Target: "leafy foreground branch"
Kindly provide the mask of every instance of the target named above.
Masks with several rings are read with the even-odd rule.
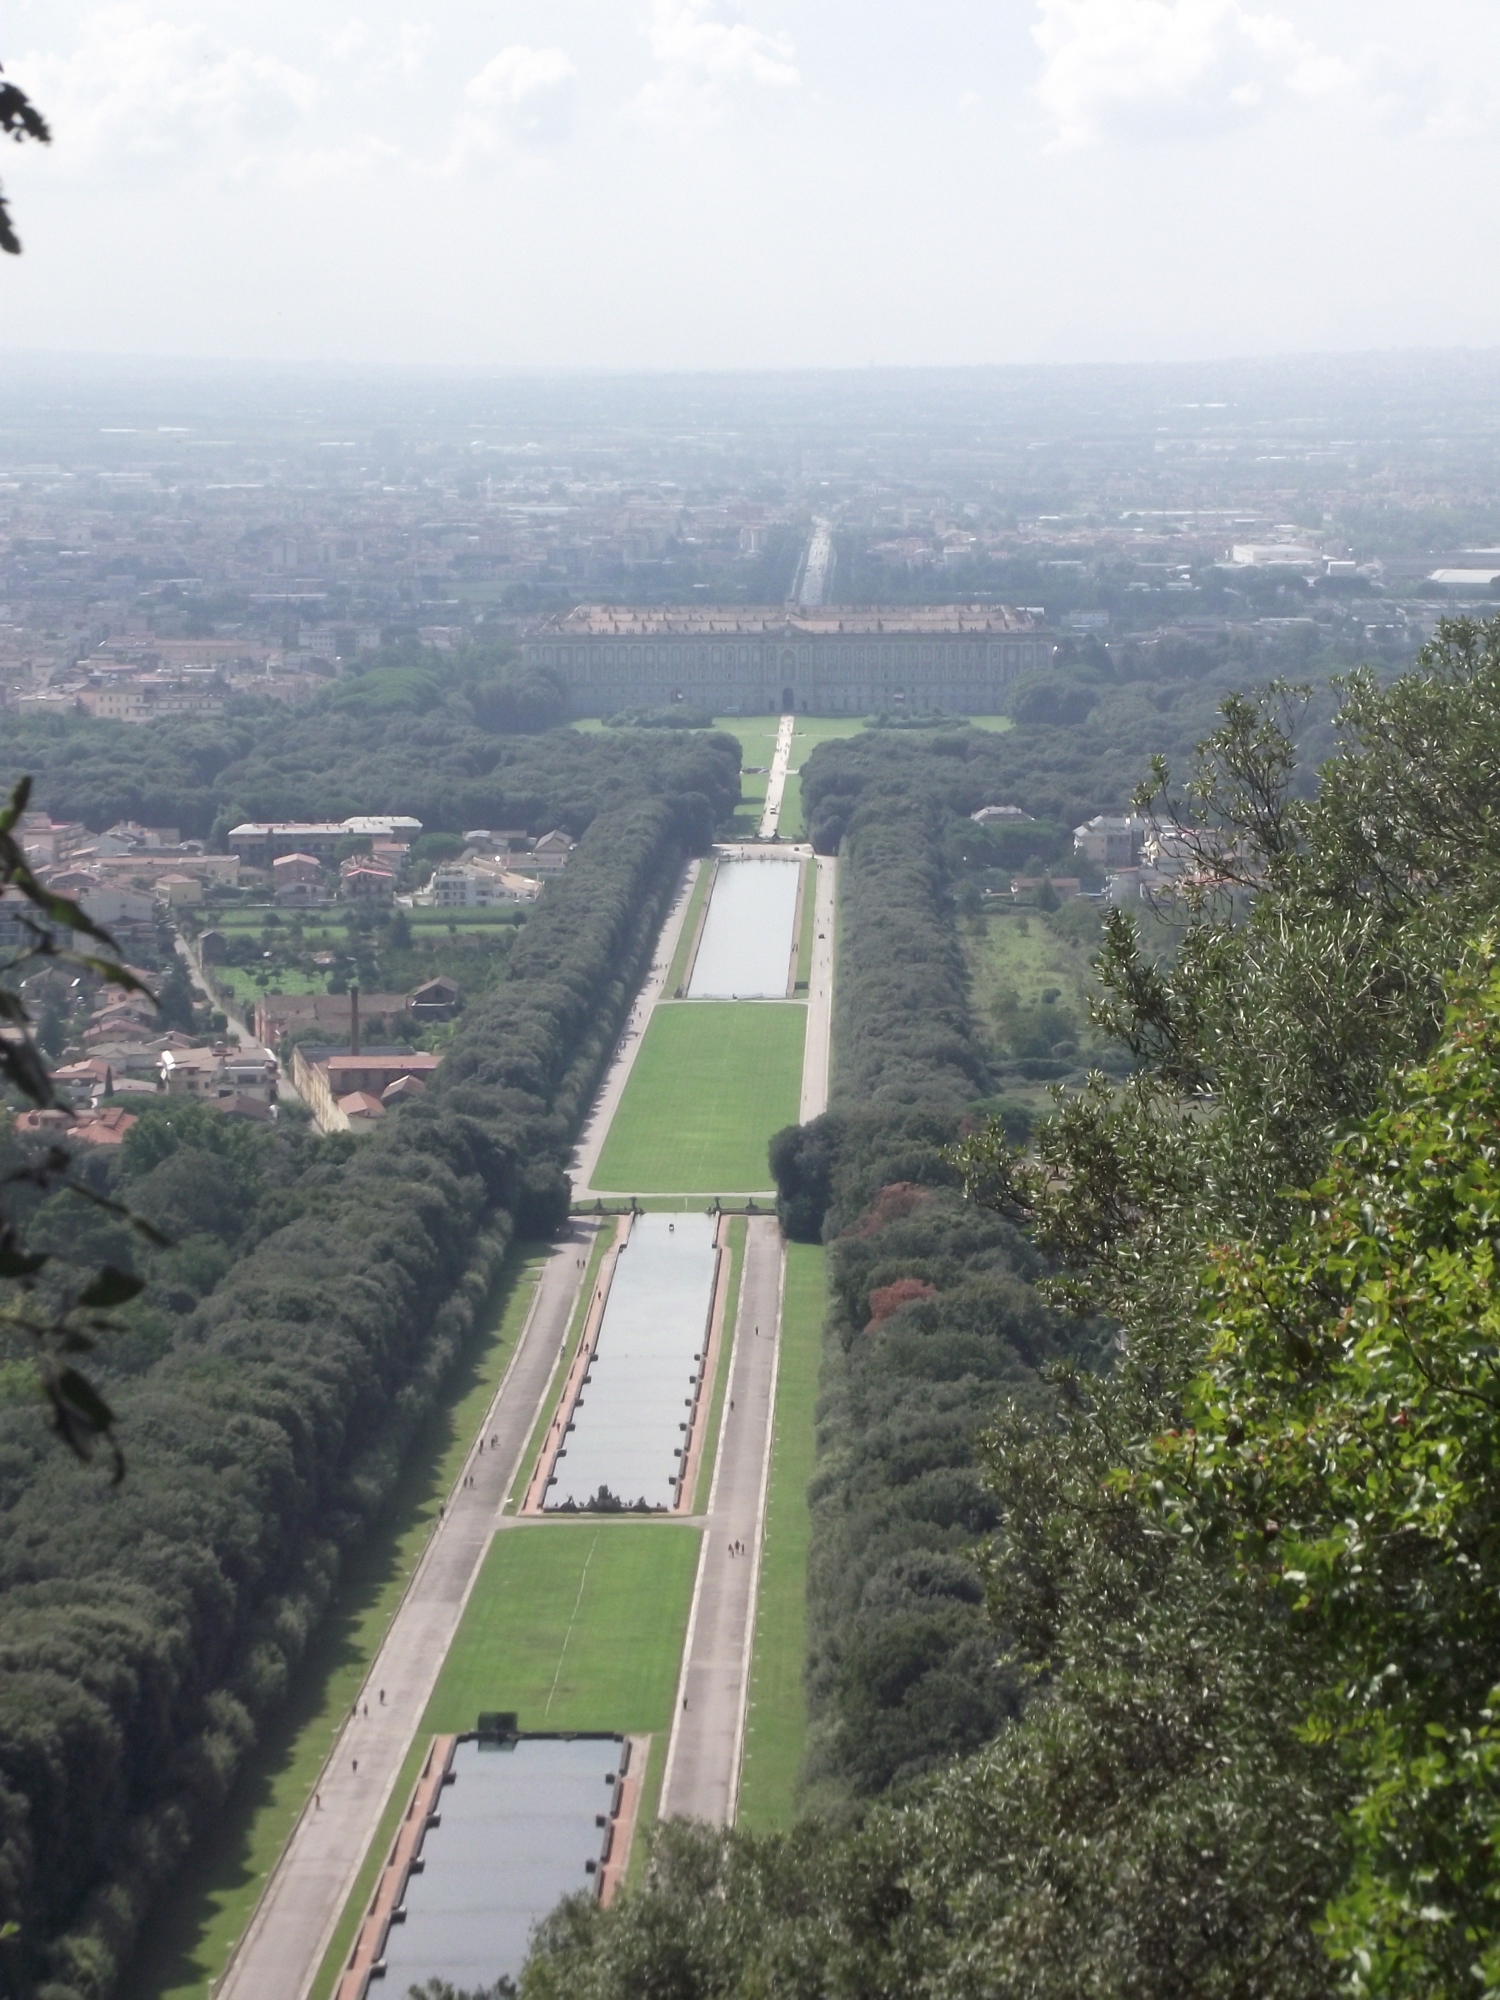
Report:
[[[151,1243],[165,1242],[152,1225],[76,1179],[70,1153],[55,1147],[0,1177],[0,1335],[8,1328],[24,1336],[33,1351],[54,1431],[85,1462],[102,1441],[111,1454],[115,1481],[123,1476],[124,1460],[115,1437],[113,1410],[77,1364],[103,1334],[120,1330],[110,1313],[137,1297],[145,1283],[138,1275],[109,1264],[87,1275],[68,1298],[41,1297],[40,1286],[56,1260],[51,1253],[31,1247],[15,1211],[15,1197],[23,1188],[44,1197],[61,1189],[119,1218]],[[30,797],[31,783],[26,777],[16,787],[0,819],[0,893],[8,892],[10,905],[25,904],[21,919],[29,941],[0,960],[0,1080],[36,1108],[55,1104],[55,1092],[20,989],[29,968],[54,960],[129,991],[148,992],[140,978],[118,961],[112,937],[73,902],[46,889],[31,871],[15,832]],[[102,952],[86,953],[58,943],[58,933],[94,939]],[[8,130],[5,96],[11,87],[0,85],[0,129]]]
[[[1268,1253],[1237,1245],[1214,1257],[1201,1310],[1211,1357],[1186,1396],[1183,1425],[1159,1441],[1133,1483],[1174,1534],[1225,1541],[1247,1586],[1283,1609],[1309,1686],[1306,1739],[1334,1747],[1359,1788],[1352,1816],[1354,1863],[1329,1915],[1328,1942],[1357,1994],[1500,1992],[1500,1672],[1500,1619],[1493,1568],[1500,1537],[1500,1310],[1495,1281],[1500,1235],[1500,970],[1464,985],[1436,1057],[1395,1089],[1391,1106],[1341,1147],[1330,1175],[1308,1195],[1308,1221],[1285,1246]]]

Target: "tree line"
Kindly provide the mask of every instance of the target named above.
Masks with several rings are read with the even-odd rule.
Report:
[[[634,803],[606,803],[506,957],[504,979],[468,1008],[432,1086],[356,1148],[308,1139],[210,1143],[190,1119],[152,1118],[132,1133],[121,1174],[181,1236],[159,1256],[111,1389],[128,1475],[117,1488],[62,1462],[28,1400],[0,1407],[0,1913],[16,1923],[3,1968],[9,1989],[64,2000],[97,2000],[111,1991],[151,1904],[225,1800],[328,1605],[344,1558],[376,1521],[415,1429],[477,1323],[510,1240],[555,1229],[567,1212],[566,1152],[613,1045],[687,854],[706,840],[712,812],[701,790],[646,798],[659,773],[638,764]],[[696,766],[719,791],[734,788],[735,746],[711,747]],[[598,768],[580,739],[565,739],[585,771]]]
[[[98,830],[121,819],[179,828],[184,837],[221,842],[230,827],[247,819],[340,819],[383,810],[418,817],[428,832],[462,833],[476,827],[526,829],[535,835],[557,826],[579,837],[597,812],[652,791],[702,794],[717,823],[738,801],[738,745],[722,735],[658,730],[612,734],[563,731],[525,736],[502,733],[504,717],[432,682],[419,670],[390,669],[347,684],[353,690],[384,683],[388,702],[339,700],[343,681],[315,707],[289,711],[278,704],[250,704],[221,718],[179,717],[141,729],[87,718],[19,717],[8,725],[0,752],[0,783],[7,788],[25,771],[34,775],[34,800],[58,819],[80,820]]]
[[[843,757],[831,781],[814,754],[803,778],[817,802],[835,785],[848,815],[840,846],[838,961],[831,1110],[777,1135],[770,1150],[782,1225],[795,1239],[827,1242],[831,1302],[824,1338],[808,1589],[809,1746],[803,1778],[807,1798],[824,1804],[876,1795],[989,1740],[1020,1707],[1023,1683],[999,1658],[971,1548],[998,1520],[981,1480],[975,1440],[986,1412],[1002,1393],[1045,1403],[1044,1365],[1097,1344],[1097,1332],[1047,1308],[1033,1286],[1042,1261],[1011,1221],[965,1204],[950,1149],[990,1087],[956,930],[949,785],[966,762],[905,735],[865,756]]]

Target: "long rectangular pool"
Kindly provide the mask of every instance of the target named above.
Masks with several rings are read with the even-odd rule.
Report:
[[[713,1217],[682,1213],[638,1215],[615,1267],[596,1349],[542,1505],[585,1507],[605,1490],[623,1505],[668,1509],[674,1504],[697,1393],[717,1267]]]
[[[793,858],[765,857],[720,860],[688,988],[688,999],[784,999],[787,994],[801,864]]]
[[[623,1745],[618,1737],[581,1738],[462,1739],[454,1746],[450,1780],[436,1795],[437,1824],[429,1823],[403,1896],[404,1919],[390,1924],[383,1952],[385,1976],[374,1990],[402,2000],[412,1985],[442,1978],[459,1991],[490,1987],[502,1976],[518,1978],[535,1924],[567,1894],[592,1889],[605,1845],[598,1819],[609,1814]]]

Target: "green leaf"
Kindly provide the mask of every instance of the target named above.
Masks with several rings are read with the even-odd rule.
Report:
[[[33,1275],[42,1269],[50,1259],[48,1253],[28,1253],[12,1247],[0,1246],[0,1279],[18,1280]]]
[[[113,1308],[127,1302],[138,1295],[144,1288],[145,1281],[140,1277],[111,1266],[104,1266],[80,1295],[77,1302],[80,1307],[97,1310]]]

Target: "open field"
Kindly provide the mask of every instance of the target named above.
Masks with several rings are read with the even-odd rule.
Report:
[[[203,922],[228,934],[248,931],[258,933],[264,928],[267,914],[274,914],[279,921],[271,926],[272,934],[289,930],[294,919],[300,919],[302,937],[310,944],[317,939],[319,948],[348,943],[349,932],[342,918],[349,906],[345,905],[310,911],[285,911],[266,905],[238,905],[221,908],[207,904],[194,912]],[[403,913],[414,929],[508,929],[510,920],[492,910],[431,908],[404,908]],[[377,916],[377,927],[395,913],[387,908]]]
[[[771,1135],[797,1118],[806,1016],[804,1006],[770,1002],[697,1002],[660,1004],[654,1011],[594,1175],[595,1186],[626,1192],[728,1192],[767,1188],[771,1179],[766,1150]]]
[[[492,1542],[423,1721],[421,1733],[473,1730],[480,1710],[516,1710],[523,1730],[665,1731],[670,1725],[677,1676],[702,1531],[661,1522],[615,1521],[529,1524],[503,1530]]]
[[[804,1752],[806,1716],[803,1682],[810,1519],[807,1494],[814,1467],[816,1405],[819,1385],[822,1325],[826,1306],[824,1251],[819,1245],[788,1244],[773,1440],[737,1823],[757,1833],[786,1829],[796,1817],[797,1779]]]
[[[170,1904],[154,1917],[149,1941],[122,1992],[122,2000],[201,2000],[249,1919],[265,1878],[295,1824],[383,1637],[504,1372],[528,1310],[546,1250],[519,1245],[508,1260],[490,1317],[445,1389],[442,1403],[420,1435],[380,1531],[352,1562],[326,1626],[315,1641],[296,1678],[294,1700],[278,1722],[267,1730],[255,1759],[230,1797],[218,1830],[175,1888]]]
[[[311,976],[291,968],[279,967],[270,978],[258,978],[248,968],[216,965],[209,968],[213,983],[231,994],[235,1002],[247,1008],[251,1007],[269,991],[293,995],[327,992],[327,977],[321,973]]]
[[[1088,994],[1097,991],[1090,964],[1096,946],[1073,942],[1056,934],[1040,913],[992,912],[959,921],[959,934],[972,981],[972,995],[976,1013],[987,1022],[992,1020],[995,1003],[1010,991],[1025,1005],[1036,1004],[1047,989],[1060,989],[1061,1003],[1085,1019]]]

